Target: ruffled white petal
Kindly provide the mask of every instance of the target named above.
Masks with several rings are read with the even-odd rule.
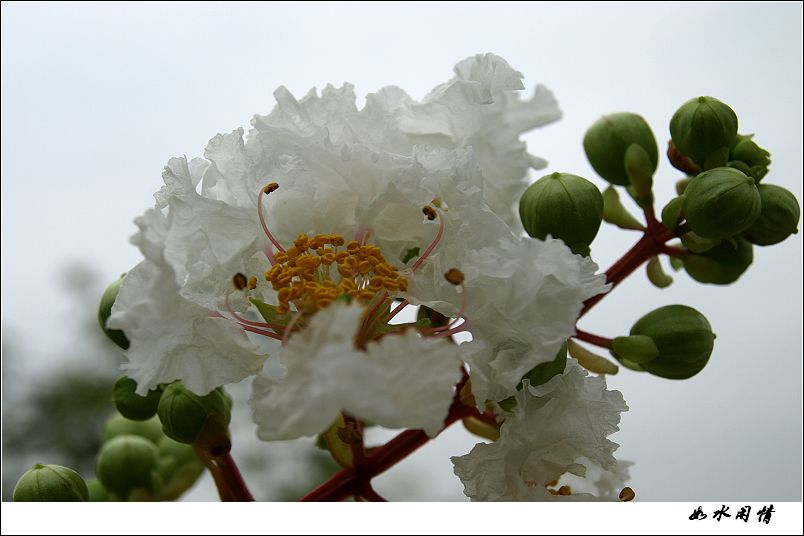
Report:
[[[139,394],[143,394],[160,383],[181,380],[194,392],[204,394],[221,385],[238,381],[255,373],[261,368],[264,357],[257,354],[256,349],[240,328],[228,320],[211,316],[208,310],[182,297],[173,270],[164,259],[165,238],[168,232],[168,221],[159,211],[150,210],[135,221],[141,230],[132,239],[147,258],[129,272],[124,280],[108,323],[109,327],[124,330],[131,344],[126,353],[128,362],[122,365],[127,375],[137,381]]]
[[[259,437],[264,440],[288,439],[320,433],[343,411],[388,428],[420,428],[433,435],[440,431],[452,400],[454,386],[460,375],[457,347],[442,340],[424,340],[414,332],[386,336],[379,342],[369,343],[365,351],[354,348],[353,340],[361,322],[362,308],[354,305],[334,304],[313,317],[308,327],[292,336],[279,357],[288,372],[282,380],[263,375],[256,377],[251,403]]]
[[[547,483],[560,480],[566,473],[582,477],[593,476],[587,470],[595,467],[610,474],[605,479],[596,474],[592,486],[597,485],[604,491],[603,498],[611,498],[616,485],[622,485],[620,478],[627,477],[626,465],[619,465],[612,454],[619,447],[607,437],[617,431],[621,413],[628,409],[619,391],[607,391],[604,376],[590,376],[571,358],[565,372],[539,387],[526,386],[517,396],[517,407],[506,418],[502,426],[499,440],[493,443],[476,445],[469,454],[452,458],[456,475],[463,481],[465,494],[474,501],[510,501],[564,499],[577,500],[595,500],[594,494],[576,493],[568,497],[553,496],[546,489]]]

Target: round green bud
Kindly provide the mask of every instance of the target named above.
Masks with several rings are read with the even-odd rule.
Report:
[[[231,406],[231,401],[222,389],[218,388],[203,396],[197,395],[189,390],[180,382],[176,382],[165,388],[158,407],[158,414],[165,435],[179,442],[187,444],[193,444],[204,443],[200,446],[212,447],[208,442],[225,444],[228,440],[228,424],[230,420]]]
[[[668,305],[650,312],[635,323],[630,332],[630,336],[645,336],[650,338],[658,351],[658,357],[638,363],[640,367],[651,374],[670,379],[685,379],[693,376],[704,368],[712,353],[715,336],[707,319],[698,311],[690,307],[682,305]]]
[[[164,437],[159,419],[155,416],[145,421],[136,421],[130,420],[118,414],[116,414],[108,419],[105,425],[104,432],[104,440],[107,441],[115,437],[123,435],[134,435],[142,437],[156,444]]]
[[[89,502],[107,502],[111,500],[110,494],[103,485],[98,478],[91,478],[86,481],[89,495]]]
[[[748,229],[760,216],[762,205],[759,192],[752,178],[733,168],[721,167],[701,173],[690,182],[685,191],[684,214],[691,229],[699,236],[712,239],[720,239],[734,236]]]
[[[526,232],[533,238],[544,239],[549,235],[561,239],[576,253],[588,252],[588,247],[594,239],[601,224],[603,213],[603,198],[597,187],[589,181],[576,175],[556,172],[541,178],[527,188],[520,199],[519,210],[521,219]]]
[[[760,216],[742,236],[754,244],[763,246],[776,244],[783,241],[789,236],[798,232],[797,228],[800,215],[800,206],[794,195],[786,189],[775,185],[763,184],[758,186],[762,206]]]
[[[118,495],[121,499],[126,500],[134,490],[145,490],[150,497],[156,497],[160,491],[158,472],[159,459],[157,446],[145,438],[133,435],[122,435],[113,438],[103,445],[98,455],[96,466],[96,475],[106,489]]]
[[[679,151],[690,158],[697,164],[701,166],[716,153],[723,153],[725,159],[723,165],[728,158],[728,152],[737,138],[738,120],[736,114],[729,106],[712,97],[701,96],[690,100],[683,104],[675,113],[670,122],[670,131],[673,143]]]
[[[120,278],[107,287],[101,298],[98,311],[98,319],[101,328],[108,338],[124,350],[128,349],[130,344],[124,332],[120,330],[107,328],[106,324],[111,312],[113,306],[119,292],[120,286],[126,274],[122,274]]]
[[[654,172],[658,164],[658,148],[656,140],[647,122],[639,115],[628,112],[621,112],[603,116],[591,126],[585,135],[583,142],[584,149],[587,157],[594,170],[603,178],[612,184],[628,186],[630,182],[625,166],[625,154],[629,146],[636,144],[646,151]]]
[[[113,390],[113,401],[118,411],[126,418],[131,420],[140,421],[149,419],[156,414],[161,394],[161,390],[157,390],[149,391],[146,396],[141,396],[136,393],[137,383],[133,379],[123,376],[116,381]]]
[[[737,237],[725,241],[699,254],[688,253],[682,257],[683,266],[687,273],[694,279],[702,283],[725,285],[733,283],[746,271],[753,261],[753,248],[751,244],[742,238]]]
[[[81,502],[90,500],[87,485],[81,476],[73,470],[59,465],[49,465],[35,464],[32,469],[23,474],[17,482],[13,492],[13,501],[18,502]]]

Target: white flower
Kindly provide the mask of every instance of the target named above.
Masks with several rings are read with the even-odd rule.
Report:
[[[534,366],[553,358],[562,340],[571,334],[583,300],[606,289],[592,262],[572,254],[561,242],[517,238],[513,204],[526,184],[527,168],[540,165],[519,139],[520,133],[558,118],[560,113],[548,91],[538,87],[532,100],[520,101],[521,75],[500,58],[489,54],[472,57],[456,65],[454,77],[417,103],[396,87],[368,95],[364,109],[358,111],[351,85],[314,92],[297,101],[284,87],[276,91],[277,106],[268,116],[255,116],[247,140],[241,128],[212,138],[202,159],[171,158],[163,175],[165,186],[155,195],[157,208],[138,221],[142,231],[135,239],[147,259],[124,280],[109,326],[124,330],[131,342],[126,369],[142,389],[179,378],[198,393],[255,374],[264,358],[247,339],[244,331],[284,343],[279,360],[288,368],[284,378],[260,377],[252,401],[260,436],[267,439],[318,433],[343,410],[390,427],[411,426],[436,434],[446,413],[458,370],[454,358],[459,352],[470,365],[475,398],[499,400],[515,392],[519,379]],[[385,325],[394,297],[428,305],[445,314],[469,319],[464,325],[457,319],[447,328],[388,335],[372,322]],[[430,340],[471,328],[474,341],[465,347]],[[272,318],[258,318],[247,297],[276,306]],[[454,267],[464,271],[465,282],[457,287],[446,281],[443,274]],[[350,256],[352,269],[342,257],[352,241],[361,253]],[[346,293],[355,305],[346,308],[332,303]],[[353,319],[360,306],[373,328]],[[294,240],[317,245],[299,249]],[[372,261],[366,272],[356,264]]]
[[[341,411],[389,428],[421,428],[432,437],[440,431],[453,397],[453,387],[461,375],[457,347],[444,340],[428,340],[409,330],[401,334],[387,335],[378,342],[369,342],[364,351],[355,348],[353,340],[363,319],[363,307],[336,303],[315,315],[307,328],[291,338],[289,344],[281,351],[280,360],[287,369],[286,377],[279,381],[262,374],[255,380],[252,406],[259,437],[264,440],[289,439],[319,433],[334,421]]]
[[[596,486],[602,498],[614,499],[623,483],[619,478],[627,478],[626,464],[618,464],[613,455],[618,446],[607,437],[617,431],[621,413],[628,409],[619,391],[607,391],[604,376],[591,376],[570,358],[566,371],[540,386],[532,387],[527,384],[517,396],[517,405],[513,412],[505,415],[499,440],[493,443],[476,445],[468,455],[452,458],[456,475],[463,481],[465,494],[475,501],[520,501],[565,498],[579,500],[594,500],[596,496],[564,488],[565,492],[572,491],[571,495],[553,495],[547,486],[555,486],[567,474],[594,478],[588,487]]]

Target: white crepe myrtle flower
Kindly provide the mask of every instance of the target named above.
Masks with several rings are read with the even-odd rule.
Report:
[[[264,440],[288,439],[319,433],[334,421],[341,410],[387,428],[421,428],[432,437],[440,431],[453,396],[453,386],[460,377],[458,347],[442,339],[428,340],[410,330],[367,344],[364,350],[356,348],[353,340],[363,321],[364,308],[339,301],[314,316],[308,328],[291,338],[281,355],[282,363],[288,368],[285,377],[279,381],[262,374],[255,381],[252,406],[259,437]]]
[[[618,446],[607,437],[617,431],[621,413],[628,410],[620,392],[607,390],[604,376],[591,376],[571,358],[564,373],[537,387],[531,387],[527,381],[516,397],[517,404],[511,413],[506,413],[498,442],[477,444],[467,455],[452,458],[455,473],[464,484],[464,493],[474,501],[532,501],[556,499],[582,500],[615,499],[627,476],[627,464],[617,462],[613,455]],[[587,493],[563,483],[568,474],[586,478],[585,488],[598,494]]]
[[[533,366],[552,359],[561,343],[572,331],[583,300],[606,289],[592,262],[572,254],[561,242],[518,238],[511,207],[530,167],[539,164],[519,139],[519,133],[558,118],[556,103],[546,90],[538,89],[533,99],[521,102],[514,90],[521,87],[521,75],[498,56],[479,55],[457,64],[454,77],[417,103],[395,87],[367,96],[365,108],[358,111],[351,85],[296,99],[284,87],[276,90],[277,106],[268,116],[255,116],[247,139],[242,128],[212,138],[202,159],[171,158],[163,174],[164,186],[156,195],[156,208],[140,220],[141,236],[158,235],[152,245],[142,246],[146,268],[135,268],[124,281],[108,326],[123,330],[131,341],[126,369],[141,391],[180,378],[196,393],[255,374],[265,358],[243,333],[270,341],[286,374],[259,378],[251,402],[261,438],[287,438],[316,433],[341,410],[390,426],[414,426],[435,434],[446,413],[457,377],[456,353],[470,364],[475,398],[499,400],[515,392],[519,379]],[[390,322],[408,304],[425,304],[452,318],[445,326],[390,327]],[[467,348],[436,341],[470,329],[475,340]]]

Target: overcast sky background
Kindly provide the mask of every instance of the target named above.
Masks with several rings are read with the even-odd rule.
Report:
[[[783,185],[802,200],[802,7],[801,3],[679,4],[535,4],[483,3],[330,5],[326,4],[2,4],[2,329],[36,349],[32,370],[48,369],[69,336],[61,322],[65,314],[91,314],[95,311],[70,311],[58,278],[61,269],[73,260],[85,260],[109,282],[141,260],[128,238],[136,230],[132,220],[152,204],[163,166],[172,155],[201,156],[210,137],[248,124],[253,114],[272,110],[274,88],[284,84],[298,97],[314,86],[352,82],[361,97],[388,85],[399,85],[416,98],[451,77],[454,63],[477,52],[498,53],[524,74],[527,88],[542,82],[554,92],[565,114],[560,122],[527,135],[530,151],[551,162],[545,173],[557,170],[585,176],[605,188],[585,159],[581,143],[586,128],[604,113],[628,110],[642,114],[652,126],[662,148],[669,137],[667,123],[677,107],[692,96],[713,95],[732,106],[740,118],[740,133],[755,132],[758,143],[772,152],[773,164],[765,182]],[[680,272],[669,289],[657,290],[638,271],[580,322],[583,329],[611,337],[626,333],[637,318],[664,304],[684,303],[704,312],[718,336],[710,365],[692,380],[676,382],[623,370],[609,384],[622,391],[630,407],[613,439],[622,445],[617,457],[634,461],[631,484],[641,500],[728,501],[801,501],[802,397],[802,240],[799,234],[779,246],[755,249],[754,265],[734,286],[702,286]],[[396,486],[390,498],[462,500],[462,489],[447,458],[467,452],[476,441],[455,426],[436,441],[380,479],[379,487]],[[639,237],[632,233],[605,227],[593,247],[593,257],[605,270]],[[678,174],[663,158],[655,181],[659,208],[671,199]],[[191,494],[194,499],[215,499],[209,485]]]

